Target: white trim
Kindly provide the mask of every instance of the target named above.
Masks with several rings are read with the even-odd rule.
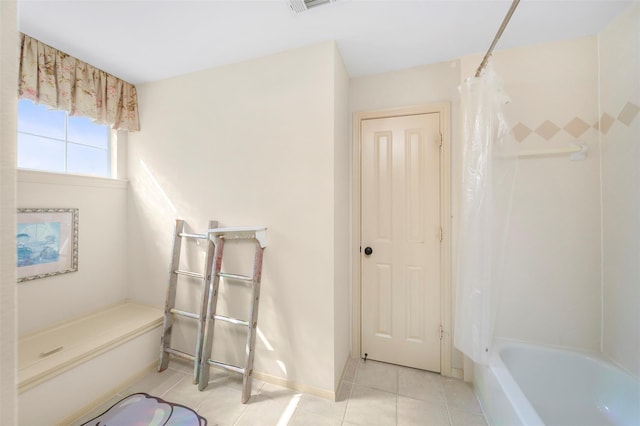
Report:
[[[452,324],[451,249],[451,146],[450,119],[450,102],[441,102],[425,105],[373,111],[355,112],[353,118],[353,154],[352,175],[353,179],[352,212],[352,248],[353,252],[352,271],[353,280],[352,291],[352,354],[359,357],[361,346],[361,273],[360,269],[361,213],[361,122],[366,119],[396,117],[401,116],[434,113],[440,113],[440,124],[442,135],[442,147],[440,151],[441,207],[441,224],[443,231],[443,240],[441,246],[441,322],[444,331],[441,343],[441,376],[452,376]]]
[[[339,381],[334,393],[334,397],[333,401],[337,403],[337,398],[340,393],[340,390],[344,382],[344,377],[347,372],[349,365],[352,360],[356,360],[359,358],[355,358],[351,356],[349,356],[345,361]]]
[[[464,373],[463,369],[452,367],[451,370],[451,375],[450,377],[462,380],[464,379]]]
[[[100,187],[107,188],[128,189],[128,180],[122,179],[117,179],[93,176],[83,175],[67,174],[41,171],[22,169],[17,169],[17,183],[34,183],[77,186]]]
[[[335,401],[336,393],[335,391],[331,391],[295,382],[279,377],[260,372],[253,370],[253,377],[268,383],[280,386],[293,390],[320,397],[331,401]]]

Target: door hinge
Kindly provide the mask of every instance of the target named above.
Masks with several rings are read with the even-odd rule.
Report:
[[[442,325],[440,325],[440,340],[442,340],[443,339],[444,329]]]
[[[442,242],[443,240],[443,230],[442,226],[440,226],[439,233],[439,241]]]
[[[440,139],[439,146],[442,147],[443,143],[443,135],[444,134],[440,133]]]

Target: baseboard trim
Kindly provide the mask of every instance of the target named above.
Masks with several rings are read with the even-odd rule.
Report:
[[[311,386],[305,385],[279,377],[260,372],[254,371],[252,376],[256,379],[272,384],[284,387],[293,390],[316,396],[333,401],[335,400],[336,392]]]
[[[342,370],[338,384],[336,388],[334,398],[334,402],[337,402],[338,395],[340,395],[340,391],[342,386],[344,382],[344,378],[350,363],[352,360],[356,360],[356,363],[358,359],[357,357],[353,357],[349,355],[346,360],[342,369]]]
[[[458,379],[464,379],[464,373],[462,369],[452,367],[451,370],[451,377]]]

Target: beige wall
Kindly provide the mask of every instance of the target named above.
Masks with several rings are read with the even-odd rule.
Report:
[[[509,234],[506,264],[509,284],[501,293],[501,307],[496,327],[496,336],[598,351],[600,343],[600,214],[598,132],[591,127],[597,120],[597,49],[595,36],[568,41],[499,51],[494,54],[494,68],[503,78],[512,101],[506,108],[511,127],[517,127],[520,149],[526,151],[569,146],[573,142],[583,142],[591,149],[586,161],[570,162],[568,156],[526,159],[521,161],[513,208],[513,224]],[[478,55],[471,55],[452,62],[428,65],[401,71],[352,79],[350,87],[350,108],[352,112],[421,104],[443,100],[452,102],[452,211],[455,243],[459,199],[460,169],[458,98],[457,87],[464,78],[473,75],[482,58]],[[458,351],[453,351],[453,368],[462,368],[462,357]]]
[[[460,60],[426,65],[399,71],[350,79],[349,96],[351,114],[361,111],[371,111],[441,102],[451,102],[451,132],[452,136],[451,149],[454,156],[458,149],[458,96],[457,88],[460,82]],[[451,363],[453,368],[462,369],[463,365],[462,356],[459,351],[453,350]],[[452,185],[455,189],[455,180]],[[351,354],[357,356],[360,354]]]
[[[351,112],[377,110],[447,101],[453,102],[454,108],[457,104],[458,98],[457,90],[460,75],[459,60],[426,65],[399,71],[386,73],[363,77],[352,78],[350,84],[350,108]],[[457,118],[457,114],[454,110],[452,117]]]
[[[571,146],[572,142],[583,142],[589,147],[589,153],[585,161],[569,161],[568,155],[520,158],[513,200],[512,220],[507,242],[505,262],[506,282],[502,289],[495,332],[497,337],[590,350],[600,350],[600,210],[598,134],[591,126],[597,121],[597,49],[595,37],[585,37],[572,40],[498,51],[493,54],[494,69],[505,82],[505,89],[512,99],[505,110],[521,151],[532,151]],[[479,55],[462,58],[462,77],[473,75],[481,59]]]
[[[336,333],[334,321],[345,316],[343,303],[334,307],[336,286],[349,286],[341,258],[346,239],[336,234],[345,227],[348,205],[337,205],[345,196],[338,180],[345,174],[344,124],[336,119],[336,110],[343,108],[344,98],[337,99],[335,85],[345,84],[333,43],[325,43],[258,59],[138,86],[142,131],[129,135],[128,172],[130,182],[129,205],[129,268],[130,295],[135,300],[156,305],[164,303],[174,218],[183,217],[193,230],[202,230],[209,219],[218,219],[221,226],[268,225],[268,246],[265,252],[255,367],[256,371],[331,393],[335,390],[336,362],[344,357],[345,333]],[[214,357],[229,362],[239,362],[243,348],[243,333],[220,326],[215,332]],[[238,303],[241,291],[230,287],[220,293],[219,309],[233,315],[245,315],[245,303]],[[198,285],[185,283],[181,286],[179,302],[184,308],[195,309]],[[186,343],[193,334],[193,327],[182,320],[174,330],[175,346],[192,351]],[[240,253],[230,253],[225,267],[243,269],[251,266],[241,260]],[[187,263],[196,268],[202,255],[202,249],[187,251]]]
[[[351,188],[350,182],[351,150],[349,111],[349,77],[339,52],[335,48],[334,53],[334,180],[334,299],[334,371],[334,385],[338,385],[344,368],[351,351],[351,296],[351,265],[352,259],[350,249],[351,245],[350,218]]]
[[[16,148],[17,78],[17,32],[16,28],[17,16],[15,0],[0,1],[0,77],[0,149],[0,297],[0,425],[14,425],[17,419],[15,382],[16,378],[16,325],[15,284],[16,280],[15,221],[16,194],[15,188]]]
[[[67,320],[124,300],[127,296],[126,258],[126,214],[127,182],[106,179],[33,172],[20,170],[18,174],[18,190],[17,208],[79,208],[78,271],[48,278],[22,282],[18,286],[18,330],[20,335],[48,326],[55,322]]]
[[[600,106],[602,149],[603,221],[604,339],[604,353],[636,376],[640,376],[640,168],[640,117],[638,112],[640,105],[640,5],[637,4],[598,35],[600,62]]]

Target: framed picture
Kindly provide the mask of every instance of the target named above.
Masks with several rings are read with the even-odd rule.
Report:
[[[17,215],[17,281],[22,282],[77,271],[78,267],[78,209],[72,208],[19,208]]]

